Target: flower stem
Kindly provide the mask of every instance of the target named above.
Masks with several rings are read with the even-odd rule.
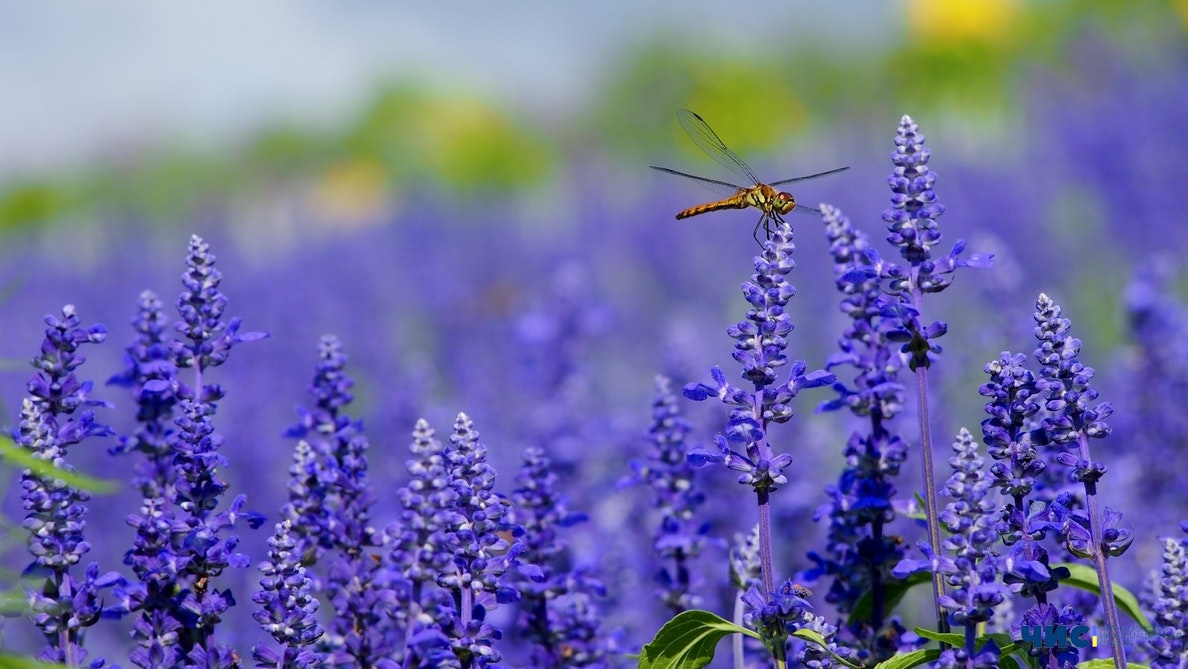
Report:
[[[1101,591],[1101,599],[1110,633],[1111,651],[1116,669],[1126,669],[1127,664],[1120,632],[1120,623],[1111,580],[1107,566],[1107,556],[1103,539],[1103,521],[1100,502],[1096,489],[1096,481],[1085,481],[1084,486],[1090,521],[1090,530],[1092,546],[1092,555]],[[1082,431],[1078,436],[1078,445],[1081,458],[1086,461],[1090,460],[1090,455],[1087,436]]]
[[[766,490],[758,490],[759,534],[760,558],[764,592],[764,596],[770,596],[774,589],[773,558],[771,543],[771,525],[770,492]]]
[[[941,542],[939,520],[939,505],[934,471],[928,393],[927,366],[921,365],[915,369],[916,385],[916,397],[920,429],[926,523],[930,547],[935,554],[940,554]],[[948,621],[941,608],[939,599],[943,592],[943,575],[934,571],[932,578],[933,599],[937,621],[937,631],[943,634],[949,631]],[[913,306],[921,313],[922,294],[918,287],[912,290]]]

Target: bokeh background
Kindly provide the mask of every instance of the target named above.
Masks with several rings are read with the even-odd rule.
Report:
[[[892,138],[903,113],[919,122],[933,153],[945,238],[997,256],[995,268],[963,272],[927,315],[951,324],[938,374],[937,440],[981,422],[981,367],[1003,350],[1032,351],[1031,312],[1037,292],[1047,292],[1066,308],[1105,398],[1118,404],[1114,435],[1098,448],[1111,469],[1102,492],[1136,529],[1135,547],[1119,561],[1120,581],[1137,591],[1158,558],[1158,544],[1188,513],[1183,488],[1188,472],[1182,402],[1188,389],[1183,304],[1188,234],[1181,197],[1188,180],[1188,1],[926,0],[731,4],[699,1],[641,3],[398,3],[8,4],[0,8],[0,358],[0,421],[12,426],[41,336],[41,317],[69,304],[111,332],[83,370],[114,408],[100,418],[128,430],[131,400],[105,381],[118,371],[141,289],[174,300],[190,233],[213,244],[232,313],[271,338],[239,348],[214,376],[228,391],[217,418],[231,463],[226,476],[255,509],[275,517],[293,444],[281,436],[307,398],[319,335],[330,331],[342,338],[358,383],[354,413],[366,420],[381,526],[392,508],[413,423],[421,415],[445,433],[459,410],[472,416],[509,488],[523,447],[542,444],[557,460],[574,507],[592,518],[570,532],[577,558],[614,574],[605,610],[628,648],[645,642],[658,624],[660,608],[631,597],[652,574],[646,492],[616,485],[644,454],[656,373],[679,384],[706,379],[714,363],[736,378],[725,328],[744,316],[738,286],[752,271],[751,213],[728,212],[677,222],[674,212],[713,197],[697,185],[647,169],[655,163],[715,178],[734,178],[691,146],[674,119],[678,108],[695,109],[768,180],[850,165],[849,172],[800,185],[799,201],[834,203],[881,246]],[[824,393],[801,398],[800,416],[785,432],[800,474],[780,495],[781,565],[792,574],[823,530],[810,521],[825,482],[837,475],[848,423],[812,412]],[[794,355],[821,367],[843,326],[820,221],[798,215]],[[707,517],[722,537],[749,529],[752,499],[725,471],[706,471]],[[137,502],[128,490],[94,501],[95,558],[116,569],[132,533],[121,521]],[[130,466],[92,442],[73,456],[88,473],[119,481]],[[721,406],[686,405],[698,441],[708,442],[725,418]],[[4,647],[35,649],[31,624],[18,619],[3,623]],[[96,629],[87,645],[122,659],[119,624]],[[10,569],[27,564],[21,536],[10,530],[0,546]],[[228,575],[246,615],[254,569]],[[11,467],[3,509],[10,520],[22,515]],[[244,651],[258,636],[247,624],[226,630]],[[263,530],[243,539],[254,563],[262,557]],[[708,582],[723,576],[719,553],[702,565]],[[914,441],[910,415],[900,427]]]

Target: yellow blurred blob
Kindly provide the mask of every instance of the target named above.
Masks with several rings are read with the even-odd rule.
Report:
[[[383,213],[388,200],[387,173],[382,165],[375,160],[358,159],[334,163],[322,174],[313,191],[313,207],[326,220],[339,222],[349,228],[375,219]]]
[[[541,177],[547,157],[538,141],[521,130],[507,114],[478,100],[459,98],[427,100],[420,112],[417,142],[425,165],[447,184],[465,189],[484,190],[503,190],[519,184],[529,183]]]
[[[1188,28],[1188,0],[1174,0],[1173,5],[1175,11],[1180,21],[1187,30]]]
[[[909,0],[907,7],[909,31],[914,38],[923,38],[935,43],[988,42],[1003,41],[1010,36],[1019,16],[1020,8],[1019,0]]]

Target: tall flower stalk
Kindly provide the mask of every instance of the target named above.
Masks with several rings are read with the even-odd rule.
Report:
[[[225,362],[234,345],[267,337],[265,333],[239,333],[240,319],[223,320],[227,300],[219,289],[221,278],[207,244],[199,236],[191,236],[183,281],[184,290],[176,303],[180,318],[174,327],[180,338],[168,339],[160,303],[150,292],[141,295],[140,308],[133,324],[138,336],[126,353],[126,369],[111,382],[132,388],[138,407],[138,429],[122,439],[118,450],[143,452],[145,459],[137,468],[137,482],[144,496],[140,512],[127,518],[136,531],[134,546],[124,557],[139,581],[120,592],[127,608],[139,614],[131,632],[139,647],[130,659],[138,666],[152,669],[177,666],[232,667],[239,663],[233,649],[214,640],[214,629],[234,600],[229,590],[216,590],[214,580],[228,567],[248,567],[249,559],[235,550],[240,540],[233,532],[240,519],[257,528],[264,518],[244,511],[245,497],[240,494],[224,511],[217,510],[227,486],[217,471],[228,463],[219,452],[222,442],[211,421],[223,392],[220,386],[204,382],[205,372]],[[193,370],[189,384],[178,372],[183,369]]]
[[[709,542],[707,523],[695,524],[696,511],[705,501],[705,495],[694,482],[695,469],[688,461],[689,445],[686,440],[691,427],[682,416],[667,378],[660,376],[656,380],[656,387],[652,408],[652,424],[647,434],[652,448],[646,460],[633,461],[630,482],[649,485],[653,492],[653,506],[660,512],[660,520],[654,536],[653,549],[664,562],[656,577],[659,587],[656,594],[673,614],[699,607],[701,602],[695,590],[699,584],[694,577],[693,564]]]
[[[83,535],[90,493],[73,486],[53,474],[53,470],[73,471],[66,459],[69,449],[90,437],[110,435],[110,429],[96,422],[92,408],[104,403],[88,399],[92,382],[79,380],[75,372],[85,361],[80,345],[105,341],[106,331],[100,324],[84,328],[73,306],[66,305],[60,317],[46,316],[45,338],[39,355],[31,361],[38,372],[28,383],[16,440],[36,458],[53,468],[25,469],[21,475],[21,499],[26,515],[22,525],[29,533],[28,548],[34,559],[23,574],[31,586],[28,592],[28,611],[48,643],[37,659],[77,667],[88,657],[82,645],[83,630],[116,611],[103,607],[100,591],[122,583],[122,577],[114,572],[100,575],[98,563],[89,563],[81,580],[70,571],[91,548]],[[95,659],[88,667],[104,667],[103,659]]]
[[[899,123],[892,160],[895,167],[889,179],[892,195],[892,207],[884,211],[883,219],[888,225],[888,242],[897,247],[907,267],[889,263],[881,267],[883,277],[889,281],[888,289],[894,298],[885,308],[886,314],[899,320],[899,329],[887,334],[891,340],[900,342],[916,381],[916,400],[920,434],[925,506],[929,544],[933,553],[939,552],[942,542],[938,520],[939,508],[934,468],[927,372],[933,357],[942,350],[936,341],[947,332],[947,324],[939,320],[925,326],[923,314],[923,294],[941,292],[952,282],[951,274],[958,267],[983,260],[959,261],[958,257],[964,249],[964,241],[957,242],[948,256],[934,260],[931,249],[940,242],[941,236],[937,220],[944,210],[933,189],[937,176],[928,166],[930,154],[918,125],[906,114]],[[933,593],[938,602],[943,590],[940,574],[933,574]],[[936,610],[939,630],[947,631],[947,623],[938,603]]]
[[[391,601],[386,572],[379,557],[382,539],[369,521],[374,497],[368,478],[368,443],[360,423],[347,413],[354,381],[344,370],[347,358],[338,339],[328,334],[319,341],[319,361],[310,390],[315,399],[314,407],[300,410],[301,421],[287,432],[287,436],[298,438],[289,485],[290,499],[281,513],[292,523],[293,539],[310,562],[317,562],[329,550],[330,562],[321,568],[326,595],[333,609],[328,633],[321,643],[334,666],[372,667],[391,654],[392,627],[383,609]]]
[[[567,542],[558,535],[560,530],[585,521],[586,515],[569,511],[568,501],[561,491],[557,474],[552,471],[552,462],[539,447],[529,447],[524,454],[522,464],[516,478],[518,485],[511,495],[511,520],[524,531],[518,539],[524,547],[518,558],[521,562],[520,573],[525,576],[518,584],[520,594],[518,635],[533,642],[528,669],[560,669],[568,667],[609,667],[613,636],[602,629],[595,598],[605,596],[605,587],[582,567],[573,567]]]
[[[882,314],[880,281],[871,264],[868,239],[837,209],[825,204],[822,209],[838,289],[842,294],[841,311],[852,320],[837,343],[841,351],[828,359],[827,370],[849,365],[855,371],[851,384],[834,383],[840,397],[821,406],[824,411],[847,409],[868,425],[850,435],[844,452],[846,465],[836,483],[825,490],[831,501],[817,509],[814,520],[830,519],[826,551],[808,554],[817,566],[808,572],[812,578],[827,576],[833,578],[825,600],[835,605],[841,615],[849,614],[864,594],[870,593],[870,615],[847,626],[853,642],[878,642],[879,648],[868,647],[859,659],[885,660],[900,647],[896,624],[883,634],[887,613],[886,591],[888,571],[905,555],[902,539],[885,531],[896,515],[891,504],[897,491],[893,483],[908,452],[902,438],[893,431],[893,420],[903,408],[904,388],[897,378],[902,364],[887,335],[899,322]]]
[[[1061,451],[1055,460],[1072,471],[1072,479],[1083,484],[1088,516],[1084,521],[1075,513],[1069,513],[1062,528],[1068,550],[1076,555],[1093,561],[1098,579],[1107,623],[1111,631],[1121,630],[1107,559],[1121,555],[1128,549],[1132,539],[1129,532],[1115,528],[1119,515],[1102,508],[1096,485],[1108,468],[1102,463],[1091,459],[1089,440],[1107,437],[1111,430],[1105,421],[1113,412],[1112,406],[1105,402],[1093,404],[1099,393],[1089,385],[1096,371],[1078,361],[1081,341],[1070,336],[1071,322],[1061,316],[1061,309],[1051,298],[1041,293],[1036,302],[1036,338],[1040,342],[1034,354],[1040,365],[1041,389],[1051,416],[1041,423],[1050,443]],[[1126,661],[1120,634],[1111,634],[1111,648],[1116,668],[1124,669]]]
[[[451,447],[445,452],[447,480],[456,494],[453,521],[445,530],[448,543],[456,547],[450,563],[436,578],[437,584],[452,596],[454,616],[446,616],[441,627],[463,669],[479,669],[496,665],[502,656],[493,643],[501,637],[501,632],[485,619],[486,613],[500,603],[510,603],[519,597],[503,578],[514,563],[523,545],[511,543],[501,534],[513,530],[505,518],[509,504],[507,499],[494,492],[495,469],[487,463],[486,448],[478,439],[478,434],[467,414],[459,414],[450,437]]]
[[[792,363],[786,382],[777,384],[777,370],[788,364],[787,337],[794,328],[785,308],[795,291],[785,276],[794,268],[792,230],[788,224],[781,222],[754,261],[755,273],[742,287],[744,297],[751,307],[742,321],[727,330],[735,342],[734,358],[742,365],[742,377],[753,385],[753,392],[729,383],[721,369],[715,366],[711,372],[716,385],[690,384],[684,388],[685,396],[698,402],[715,396],[731,407],[725,435],[715,437],[718,452],[694,451],[688,456],[694,464],[719,463],[740,473],[738,483],[750,486],[756,495],[758,509],[759,543],[762,584],[747,600],[755,620],[776,624],[801,606],[789,589],[776,592],[771,543],[771,494],[788,481],[784,470],[793,462],[789,453],[776,453],[769,439],[769,426],[789,421],[794,416],[790,403],[801,390],[831,384],[834,376],[821,370],[806,373],[807,365],[803,360]],[[784,636],[777,632],[770,635],[769,646],[780,665],[784,662]]]

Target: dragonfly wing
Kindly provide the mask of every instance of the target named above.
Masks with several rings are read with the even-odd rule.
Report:
[[[700,149],[720,164],[746,180],[755,185],[760,183],[753,171],[739,156],[729,149],[700,116],[687,109],[682,109],[676,114],[681,125],[692,140]]]
[[[723,194],[734,194],[743,188],[731,183],[702,177],[686,173],[669,168],[657,166],[649,166],[653,169],[693,180],[713,192]]]
[[[838,168],[814,174],[777,181],[770,182],[769,185],[774,186],[804,181],[821,177],[841,172],[849,169],[849,165],[844,167]]]

